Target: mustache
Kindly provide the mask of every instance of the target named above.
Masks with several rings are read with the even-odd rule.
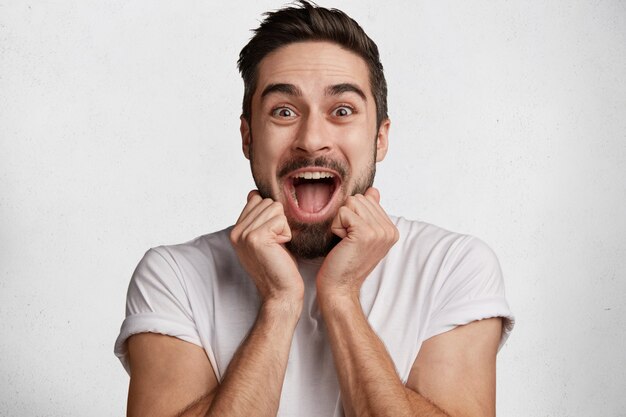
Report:
[[[348,169],[345,164],[322,156],[313,159],[309,158],[297,158],[291,159],[282,164],[278,172],[278,176],[282,177],[295,170],[308,167],[317,167],[330,169],[338,172],[343,180],[348,176]]]

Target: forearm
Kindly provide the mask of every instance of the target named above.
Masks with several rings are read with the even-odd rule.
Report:
[[[249,334],[233,357],[217,390],[201,399],[184,412],[181,416],[204,416],[209,417],[218,416],[223,417],[249,415],[264,417],[276,416],[293,336],[301,310],[297,303],[269,302],[262,305],[256,321]]]
[[[381,341],[369,325],[361,307],[357,296],[347,296],[342,298],[332,297],[320,303],[325,321],[339,379],[344,408],[347,417],[376,417],[387,416],[402,417],[407,416],[442,417],[447,415],[426,399],[403,385],[396,372],[393,362]]]

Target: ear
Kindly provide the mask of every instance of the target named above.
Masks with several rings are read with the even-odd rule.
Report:
[[[385,158],[388,148],[388,138],[391,121],[388,117],[382,121],[377,133],[376,150],[376,162],[380,162]]]
[[[242,140],[242,150],[246,158],[250,160],[250,152],[251,140],[250,127],[248,122],[243,115],[240,118],[240,132]]]

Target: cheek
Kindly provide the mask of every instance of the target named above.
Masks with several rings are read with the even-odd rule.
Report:
[[[259,140],[260,144],[264,149],[265,153],[270,156],[278,156],[283,154],[289,150],[297,134],[298,129],[296,125],[286,126],[281,126],[274,124],[268,122],[259,129]]]
[[[354,169],[359,169],[364,164],[370,164],[373,160],[376,147],[376,134],[370,131],[370,129],[361,129],[357,131],[353,130],[346,130],[341,138],[340,145],[341,152],[354,167]]]
[[[268,175],[275,175],[277,167],[282,159],[284,159],[289,150],[288,141],[284,132],[279,129],[260,129],[258,128],[252,131],[252,140],[251,147],[253,159],[253,167],[258,173],[262,173]]]

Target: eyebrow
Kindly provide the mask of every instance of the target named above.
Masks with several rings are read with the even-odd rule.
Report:
[[[269,94],[274,93],[281,93],[292,96],[296,96],[298,97],[302,96],[302,92],[299,88],[292,84],[282,83],[278,83],[276,84],[271,84],[266,87],[261,94],[261,98],[263,98]]]
[[[269,84],[261,93],[261,99],[272,93],[282,93],[291,96],[300,97],[303,95],[301,90],[296,85],[285,83],[277,83],[273,84]],[[339,83],[341,84],[331,85],[325,89],[325,95],[330,96],[338,95],[349,92],[355,93],[365,101],[367,101],[367,98],[363,90],[356,85],[351,83]]]
[[[348,83],[343,83],[330,86],[325,89],[325,95],[339,95],[348,92],[356,93],[359,96],[365,101],[367,101],[366,95],[361,88],[354,84]]]

